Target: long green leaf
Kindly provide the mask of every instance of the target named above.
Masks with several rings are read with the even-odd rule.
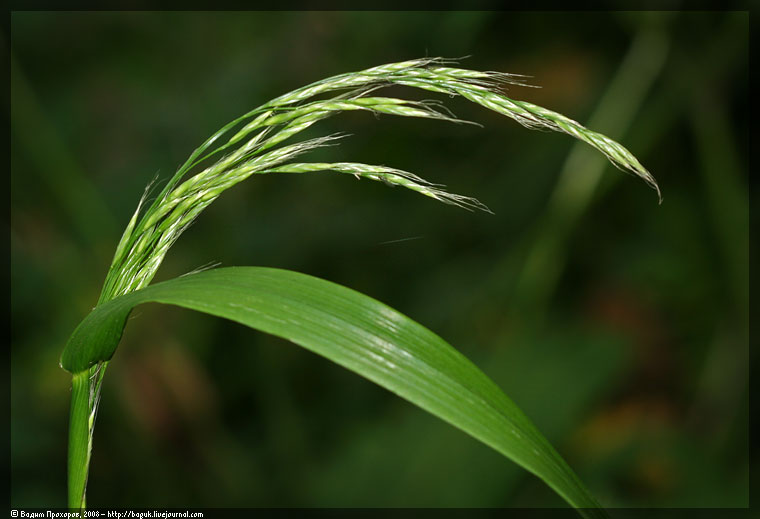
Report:
[[[607,517],[604,511],[565,462],[518,407],[478,368],[436,334],[389,307],[363,294],[330,282],[295,272],[261,267],[234,267],[207,271],[156,284],[114,299],[95,308],[74,331],[62,355],[61,366],[73,374],[84,385],[89,368],[111,359],[118,344],[129,313],[138,304],[149,302],[171,304],[226,318],[291,341],[355,372],[461,429],[514,461],[543,480],[585,517]],[[86,484],[86,466],[81,476]]]

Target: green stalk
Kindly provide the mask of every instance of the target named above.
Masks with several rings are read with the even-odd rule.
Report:
[[[72,381],[72,394],[70,414],[68,463],[68,508],[76,510],[83,510],[86,505],[86,489],[94,428],[100,394],[100,388],[107,363],[101,362],[90,368],[73,374]]]
[[[89,374],[88,370],[72,375],[72,392],[69,435],[68,470],[68,508],[78,510],[85,507],[85,491],[89,461],[89,426],[88,422],[89,410]]]

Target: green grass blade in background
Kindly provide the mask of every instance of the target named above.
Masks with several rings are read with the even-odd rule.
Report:
[[[480,370],[441,338],[419,324],[376,300],[334,283],[291,271],[258,267],[232,267],[202,272],[159,283],[102,304],[86,317],[73,333],[61,358],[61,367],[75,374],[86,373],[93,365],[110,360],[117,346],[128,316],[134,306],[148,302],[171,304],[226,318],[291,341],[359,374],[457,427],[496,450],[539,477],[586,517],[607,517],[604,511],[561,457],[513,402]]]

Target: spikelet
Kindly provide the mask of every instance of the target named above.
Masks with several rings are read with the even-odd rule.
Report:
[[[504,86],[510,84],[526,86],[524,76],[493,72],[482,72],[453,67],[454,61],[440,58],[426,58],[378,66],[361,71],[337,75],[305,86],[276,98],[234,120],[206,140],[178,170],[147,210],[141,201],[118,246],[100,297],[100,303],[148,286],[169,249],[200,213],[224,191],[254,174],[289,173],[304,173],[330,170],[403,187],[443,202],[461,207],[488,211],[487,207],[473,198],[452,194],[414,174],[390,167],[351,162],[329,163],[291,163],[294,159],[311,150],[332,144],[344,135],[333,135],[290,144],[283,143],[320,121],[346,111],[361,111],[406,117],[427,118],[462,123],[437,101],[415,102],[402,99],[368,95],[380,89],[393,84],[461,97],[513,119],[527,128],[562,132],[589,144],[605,155],[616,167],[639,177],[660,193],[655,179],[627,149],[618,143],[560,114],[530,103],[512,99],[504,94]],[[208,163],[205,168],[183,181],[191,170]],[[326,94],[334,94],[329,99],[313,99]],[[222,138],[236,129],[225,143]]]

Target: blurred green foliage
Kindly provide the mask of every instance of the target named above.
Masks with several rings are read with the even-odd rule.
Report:
[[[165,180],[203,139],[231,119],[268,99],[328,75],[426,55],[467,56],[465,67],[528,74],[540,89],[510,87],[510,95],[555,109],[623,142],[659,180],[665,203],[642,183],[613,169],[565,136],[534,132],[460,101],[444,99],[458,116],[482,123],[486,128],[347,113],[317,126],[320,133],[347,131],[354,136],[311,157],[384,164],[405,169],[485,202],[496,215],[466,212],[402,191],[332,175],[255,177],[220,197],[170,252],[156,280],[167,279],[205,264],[277,266],[316,275],[372,295],[439,333],[491,376],[537,424],[604,504],[611,506],[748,506],[748,405],[749,345],[748,239],[748,13],[740,12],[501,13],[497,12],[48,13],[14,12],[11,16],[11,469],[11,506],[64,506],[69,375],[56,364],[67,336],[94,304],[116,243],[147,183],[156,175]],[[106,379],[94,446],[88,498],[92,506],[562,506],[547,487],[467,436],[351,373],[285,342],[218,319],[152,304],[134,315]]]

